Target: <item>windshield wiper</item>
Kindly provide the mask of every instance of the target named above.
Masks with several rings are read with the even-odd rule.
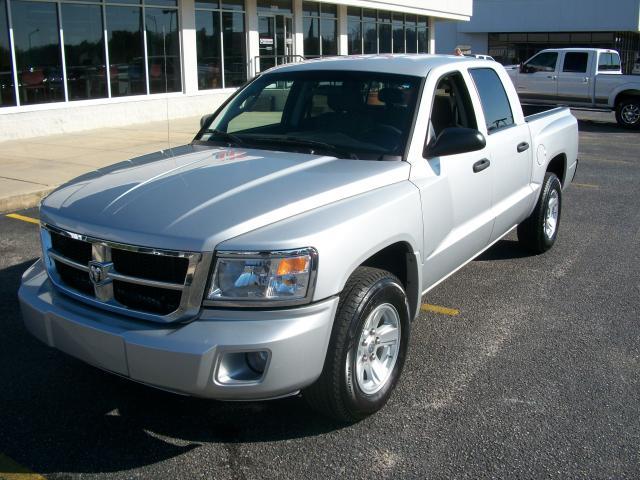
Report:
[[[231,144],[234,144],[242,146],[246,145],[245,141],[236,135],[225,132],[215,129],[208,129],[203,133],[208,133],[214,135],[212,136],[221,137],[225,141]],[[211,138],[208,139],[211,140]]]
[[[309,154],[315,154],[316,150],[321,151],[329,152],[342,158],[359,159],[356,155],[344,149],[331,144],[319,141],[308,139],[285,136],[252,136],[248,141],[262,142],[294,146],[307,147],[310,149]]]

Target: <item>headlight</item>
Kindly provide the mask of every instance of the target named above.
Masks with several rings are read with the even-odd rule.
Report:
[[[293,305],[311,302],[313,292],[317,267],[317,252],[312,247],[298,250],[269,252],[218,252],[214,271],[205,300],[206,304],[221,306],[255,307]]]

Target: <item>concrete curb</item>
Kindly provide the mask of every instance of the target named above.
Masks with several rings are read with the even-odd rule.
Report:
[[[9,213],[18,210],[26,209],[38,206],[41,199],[55,189],[55,187],[47,187],[47,188],[27,193],[8,196],[6,197],[0,197],[0,213]]]

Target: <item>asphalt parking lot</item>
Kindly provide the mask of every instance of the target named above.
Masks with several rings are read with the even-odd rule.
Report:
[[[565,191],[560,234],[555,247],[545,255],[533,257],[520,249],[512,234],[429,293],[424,302],[447,309],[426,308],[414,325],[409,358],[397,391],[382,412],[348,428],[314,415],[300,398],[260,403],[224,403],[181,397],[137,385],[86,365],[41,344],[27,333],[21,321],[16,294],[21,274],[39,254],[36,224],[2,215],[0,223],[0,477],[25,479],[28,471],[50,478],[213,478],[217,479],[382,478],[640,478],[640,275],[640,133],[617,129],[610,114],[580,112],[580,166],[573,186]],[[17,212],[34,219],[37,210]]]

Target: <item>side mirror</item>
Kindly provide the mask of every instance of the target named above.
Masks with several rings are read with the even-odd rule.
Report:
[[[477,130],[466,128],[451,127],[443,130],[432,144],[425,147],[424,152],[424,157],[428,159],[445,156],[472,152],[482,150],[486,145],[486,140],[483,134]]]
[[[206,114],[208,115],[204,115],[200,120],[200,127],[203,128],[209,121],[213,115],[214,114]]]

